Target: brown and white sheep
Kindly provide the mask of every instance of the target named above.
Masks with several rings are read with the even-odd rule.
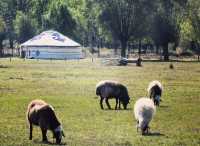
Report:
[[[108,101],[108,99],[115,98],[116,100],[115,111],[118,107],[119,109],[121,108],[120,106],[122,102],[124,109],[126,109],[130,99],[128,93],[127,88],[125,86],[118,82],[109,80],[99,82],[96,86],[96,95],[99,96],[100,96],[100,106],[102,110],[103,108],[103,101],[105,98],[105,101],[109,109],[111,109],[111,107]],[[119,103],[119,107],[118,105]]]
[[[32,101],[31,101],[28,106],[27,113],[27,118],[29,123],[30,129],[30,134],[29,139],[32,140],[32,137],[33,125],[39,126],[41,128],[42,134],[42,141],[44,142],[48,142],[47,135],[46,137],[47,131],[47,130],[51,130],[53,134],[53,137],[56,138],[56,143],[59,144],[61,143],[62,137],[64,134],[62,129],[61,124],[58,120],[55,114],[53,107],[42,100],[37,99]]]

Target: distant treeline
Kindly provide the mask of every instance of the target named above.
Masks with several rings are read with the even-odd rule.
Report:
[[[175,50],[178,46],[183,51],[189,50],[198,54],[200,51],[200,2],[197,0],[0,0],[0,56],[3,56],[3,49],[5,46],[5,40],[11,49],[15,47],[19,47],[19,44],[26,41],[35,35],[45,30],[54,29],[76,40],[84,46],[95,47],[105,47],[120,48],[122,57],[126,56],[127,49],[130,48],[130,44],[138,43],[138,52],[141,52],[142,46],[144,44],[151,44],[163,53],[164,59],[168,61],[170,48]]]

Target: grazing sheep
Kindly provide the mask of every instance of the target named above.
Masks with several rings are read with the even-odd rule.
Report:
[[[149,95],[151,99],[153,99],[155,105],[159,106],[161,99],[160,99],[162,95],[163,89],[163,88],[162,84],[158,81],[155,80],[155,81],[150,82],[150,83],[147,90]]]
[[[40,126],[42,133],[42,138],[43,142],[48,142],[46,134],[47,134],[47,130],[51,130],[53,134],[53,137],[56,138],[56,143],[59,144],[61,143],[62,136],[64,136],[64,134],[61,125],[56,116],[54,111],[53,107],[42,100],[34,100],[29,103],[27,111],[27,118],[29,123],[30,129],[30,135],[29,139],[32,140],[32,135],[33,125]]]
[[[100,96],[100,106],[102,110],[103,108],[103,101],[105,98],[105,101],[109,109],[111,109],[110,104],[109,105],[108,99],[113,98],[117,99],[116,100],[115,110],[120,109],[121,107],[121,102],[123,105],[124,109],[126,109],[130,99],[128,93],[127,88],[123,85],[118,82],[109,80],[107,80],[99,82],[96,86],[96,95],[99,96]],[[118,106],[119,103],[119,108]]]
[[[138,99],[135,104],[134,106],[134,110],[135,118],[137,121],[137,132],[139,127],[140,128],[142,133],[142,135],[150,133],[149,132],[149,128],[150,130],[149,124],[152,119],[154,114],[155,114],[156,108],[152,100],[148,98],[143,97],[143,98]]]

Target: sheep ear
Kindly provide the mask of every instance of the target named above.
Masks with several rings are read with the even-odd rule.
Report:
[[[65,135],[63,131],[62,132],[62,136],[65,137]]]

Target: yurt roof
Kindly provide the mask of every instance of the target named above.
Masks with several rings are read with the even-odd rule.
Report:
[[[49,31],[45,31],[36,36],[31,39],[27,41],[20,45],[23,47],[24,46],[54,46],[63,47],[68,46],[73,47],[77,47],[81,46],[80,44],[72,40],[66,36],[65,36],[62,34],[56,31],[50,30]]]

